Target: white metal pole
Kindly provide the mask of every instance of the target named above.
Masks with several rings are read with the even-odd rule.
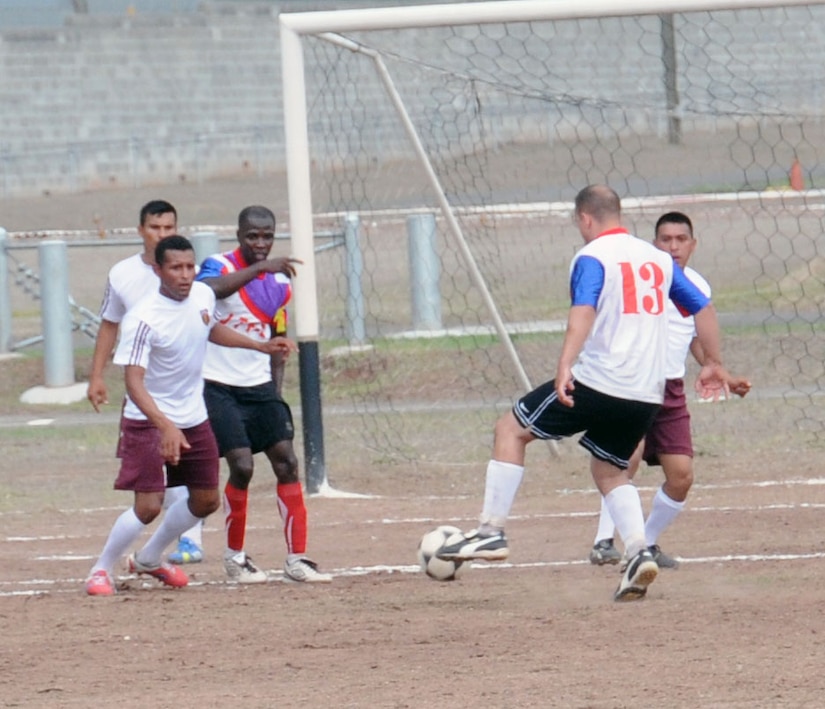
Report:
[[[42,325],[43,329],[45,383],[46,387],[58,387],[69,386],[75,383],[72,338],[72,325],[69,296],[67,245],[65,241],[45,241],[38,244]]]
[[[282,25],[281,30],[282,74],[286,153],[288,176],[288,193],[292,256],[303,261],[293,281],[295,336],[299,346],[299,360],[306,481],[307,492],[316,493],[327,485],[324,450],[320,380],[319,330],[313,234],[309,150],[306,114],[306,99],[302,42],[299,35]]]
[[[4,228],[0,227],[0,353],[6,353],[10,351],[12,346],[12,314],[11,303],[10,282],[8,274],[6,247],[8,240],[7,232]]]

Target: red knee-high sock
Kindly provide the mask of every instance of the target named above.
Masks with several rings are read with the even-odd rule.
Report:
[[[300,482],[286,484],[277,484],[277,491],[279,512],[284,525],[284,532],[288,554],[304,554],[306,550],[307,536],[307,514],[302,489]]]
[[[247,510],[248,490],[241,490],[227,483],[224,492],[224,510],[226,517],[225,526],[228,548],[237,551],[244,550]]]

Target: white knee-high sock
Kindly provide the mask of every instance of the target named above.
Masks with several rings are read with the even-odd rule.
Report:
[[[600,513],[596,535],[594,541],[594,545],[602,540],[614,538],[615,532],[615,525],[606,504],[604,497],[601,497]]]
[[[189,511],[188,498],[179,500],[167,509],[159,526],[144,546],[137,553],[137,558],[140,563],[150,567],[155,567],[160,565],[164,550],[178,538],[180,534],[194,525],[200,519]]]
[[[167,509],[176,502],[181,499],[188,499],[189,493],[187,485],[181,485],[179,486],[166,488],[163,501],[163,509]]]
[[[181,536],[189,539],[198,546],[203,548],[203,541],[202,537],[204,521],[201,519],[192,526],[192,527],[185,531]]]
[[[137,517],[133,508],[129,508],[119,516],[112,527],[102,552],[92,569],[91,574],[102,569],[111,574],[115,565],[137,539],[146,527]]]
[[[645,541],[645,522],[639,494],[637,488],[633,485],[629,483],[617,486],[603,498],[614,521],[618,532],[624,542],[625,548],[628,558],[632,558],[637,553],[646,546]]]
[[[490,460],[487,468],[484,500],[482,513],[480,519],[481,524],[500,529],[504,528],[524,473],[524,467],[509,463]]]
[[[164,495],[163,508],[167,509],[173,504],[181,499],[188,499],[189,495],[188,487],[185,485],[178,486],[167,488]],[[202,538],[202,529],[203,521],[199,520],[197,523],[180,535],[188,538],[200,547],[203,547]]]
[[[679,502],[674,500],[667,495],[661,487],[660,487],[653,499],[651,510],[645,525],[645,533],[646,541],[648,546],[656,544],[660,536],[665,530],[672,523],[685,507],[685,501]]]

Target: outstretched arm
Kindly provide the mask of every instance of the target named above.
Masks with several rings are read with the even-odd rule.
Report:
[[[211,330],[209,336],[209,341],[222,346],[256,350],[270,355],[278,353],[285,357],[291,352],[297,352],[297,346],[291,339],[280,336],[267,340],[257,340],[246,336],[218,322]]]
[[[694,315],[694,320],[698,339],[704,359],[695,387],[702,398],[709,398],[716,400],[729,394],[728,381],[731,377],[721,364],[720,332],[715,308],[711,302]]]
[[[276,257],[257,262],[241,270],[219,276],[214,276],[203,278],[203,282],[210,286],[218,299],[226,298],[236,292],[263,273],[281,273],[292,279],[296,274],[295,265],[304,263],[301,260],[289,257]]]
[[[744,377],[729,375],[727,382],[728,388],[730,392],[739,396],[743,397],[747,395],[751,389],[752,385],[748,379]],[[690,346],[691,353],[696,361],[701,367],[705,362],[704,353],[702,347],[697,338],[694,338]]]

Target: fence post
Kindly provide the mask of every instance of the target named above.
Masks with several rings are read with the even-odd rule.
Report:
[[[363,264],[363,257],[360,246],[360,217],[356,214],[350,213],[345,216],[345,227],[344,236],[345,240],[347,291],[346,308],[347,317],[346,334],[350,344],[363,344],[366,338],[365,325],[365,313],[362,286]]]
[[[220,252],[219,239],[218,234],[211,232],[199,232],[192,235],[191,239],[195,252],[196,263],[199,265],[209,256],[216,254]]]
[[[8,274],[8,262],[6,252],[6,248],[8,236],[7,232],[4,228],[0,227],[0,353],[7,353],[11,351],[12,347],[12,316],[11,301],[10,280]]]
[[[45,386],[50,387],[62,387],[74,384],[74,365],[72,339],[72,322],[69,297],[67,245],[65,241],[44,241],[38,245],[40,280],[41,310],[44,348]]]
[[[436,221],[433,213],[408,216],[407,223],[410,269],[410,282],[412,302],[412,324],[415,329],[425,329],[436,330],[442,328],[441,306],[439,286],[440,266],[435,245],[436,231]]]

